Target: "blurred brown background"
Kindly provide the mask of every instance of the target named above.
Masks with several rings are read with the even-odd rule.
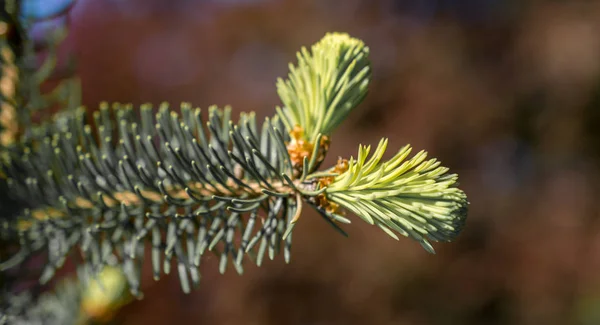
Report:
[[[399,243],[357,219],[346,228],[351,238],[342,238],[313,213],[306,213],[295,230],[292,264],[286,266],[281,257],[259,268],[248,266],[243,277],[232,271],[219,276],[216,258],[207,257],[202,266],[203,279],[200,288],[187,297],[181,292],[176,274],[153,283],[149,273],[144,282],[145,299],[128,305],[115,317],[116,324],[246,324],[250,325],[403,324],[419,325],[472,324],[600,324],[600,112],[600,1],[388,0],[256,0],[252,1],[134,0],[79,0],[71,12],[71,33],[67,47],[77,59],[82,82],[84,104],[94,107],[102,100],[138,103],[152,103],[189,101],[200,107],[231,104],[235,111],[257,111],[260,117],[273,114],[279,102],[274,86],[276,78],[287,74],[287,65],[301,46],[312,44],[329,31],[342,31],[364,40],[371,48],[374,76],[369,96],[334,135],[327,164],[333,164],[338,156],[355,155],[359,144],[376,144],[381,137],[389,136],[392,149],[410,143],[419,150],[424,149],[460,175],[461,185],[472,201],[466,229],[455,243],[436,245],[437,255],[428,255],[417,243],[404,238]]]

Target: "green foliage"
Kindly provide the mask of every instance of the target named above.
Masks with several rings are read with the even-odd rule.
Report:
[[[361,41],[344,34],[328,34],[309,51],[304,48],[298,55],[298,66],[290,65],[289,80],[278,80],[277,89],[284,105],[275,117],[258,124],[253,113],[241,113],[237,121],[232,120],[230,108],[209,107],[207,115],[185,103],[177,110],[163,103],[156,112],[149,104],[135,110],[131,105],[104,104],[88,118],[87,109],[79,108],[78,82],[65,83],[51,96],[36,96],[41,82],[49,73],[48,66],[36,71],[25,69],[24,57],[17,57],[23,80],[36,80],[28,84],[17,84],[26,91],[17,94],[19,111],[30,113],[51,104],[46,98],[55,98],[66,109],[38,126],[23,118],[24,132],[10,148],[4,148],[2,159],[3,185],[8,187],[11,197],[24,205],[16,214],[2,217],[0,235],[18,247],[18,252],[0,264],[0,271],[12,268],[45,251],[47,260],[40,276],[41,283],[48,282],[69,256],[80,256],[85,273],[96,274],[109,265],[122,269],[132,294],[139,294],[141,272],[148,248],[155,279],[170,272],[175,262],[183,291],[188,292],[200,282],[199,266],[205,254],[215,254],[219,259],[219,269],[222,273],[231,264],[239,274],[248,258],[259,266],[267,255],[271,260],[282,251],[286,261],[290,260],[293,227],[301,217],[303,202],[315,208],[328,223],[343,234],[337,223],[349,223],[339,207],[354,213],[371,224],[377,225],[396,238],[394,231],[417,240],[428,250],[434,252],[428,241],[449,241],[459,233],[465,221],[467,203],[465,194],[455,187],[457,178],[433,160],[426,161],[424,152],[407,161],[408,146],[388,162],[381,161],[388,141],[381,142],[373,157],[367,161],[369,148],[360,146],[357,160],[351,159],[346,168],[335,167],[321,172],[317,171],[329,148],[329,135],[366,96],[371,73],[367,47]]]
[[[6,162],[7,181],[12,194],[36,203],[35,209],[24,209],[15,230],[21,233],[22,251],[0,267],[6,267],[20,262],[37,249],[47,249],[49,261],[42,275],[42,282],[46,282],[63,263],[72,247],[79,247],[86,264],[97,270],[118,260],[126,271],[130,287],[136,295],[147,239],[152,242],[152,262],[155,278],[170,271],[172,257],[176,258],[182,286],[186,293],[190,290],[189,279],[196,286],[201,278],[198,271],[202,255],[208,250],[220,255],[220,271],[224,273],[229,256],[239,274],[243,272],[242,257],[257,245],[256,263],[260,265],[267,250],[271,260],[282,246],[288,261],[291,237],[281,244],[284,225],[295,212],[295,197],[291,196],[293,190],[284,177],[291,169],[288,155],[283,144],[286,134],[281,132],[282,124],[267,119],[258,130],[253,114],[242,114],[237,125],[230,120],[231,109],[210,108],[208,121],[202,122],[201,111],[184,104],[181,108],[182,119],[165,105],[153,116],[151,105],[143,106],[138,117],[132,107],[115,104],[111,110],[106,104],[94,115],[95,125],[87,125],[84,109],[48,134],[35,150],[25,150],[21,157]],[[267,217],[262,225],[256,224],[261,213]],[[239,235],[242,239],[239,244],[234,241]]]
[[[448,168],[440,166],[440,162],[435,159],[426,160],[427,154],[423,150],[410,159],[406,160],[411,151],[411,147],[407,145],[388,161],[381,162],[388,143],[387,139],[382,139],[371,158],[367,160],[371,146],[360,146],[356,160],[350,158],[347,171],[337,176],[325,191],[327,199],[336,203],[354,213],[368,223],[378,226],[395,239],[399,239],[392,230],[416,240],[429,252],[434,253],[434,249],[427,240],[440,241],[449,241],[455,238],[463,227],[467,211],[467,199],[465,193],[455,187],[458,177],[454,174],[447,174]]]
[[[368,60],[369,49],[359,40],[342,33],[330,33],[312,47],[311,52],[304,48],[297,54],[298,66],[290,65],[290,72],[287,80],[278,79],[277,90],[280,97],[285,106],[281,109],[277,107],[279,115],[284,121],[289,130],[299,125],[303,130],[306,141],[314,144],[319,134],[330,136],[333,131],[362,100],[366,95],[371,73],[370,64]]]

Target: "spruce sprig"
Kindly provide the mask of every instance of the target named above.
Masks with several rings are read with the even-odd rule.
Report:
[[[314,144],[319,134],[329,136],[333,131],[362,100],[366,95],[371,73],[368,57],[369,49],[363,42],[344,33],[329,33],[320,41],[313,45],[310,52],[304,47],[297,55],[298,62],[297,66],[289,65],[290,72],[287,80],[279,79],[277,83],[277,91],[285,107],[277,109],[290,131],[296,126],[301,127],[304,132],[304,139]]]
[[[129,105],[104,103],[89,119],[84,108],[58,115],[51,121],[30,131],[3,158],[1,165],[5,181],[12,195],[27,206],[14,217],[2,219],[2,234],[17,241],[21,250],[0,265],[0,270],[17,265],[39,252],[46,251],[48,261],[41,275],[42,283],[49,281],[68,256],[79,256],[86,270],[96,274],[107,265],[119,266],[123,270],[131,291],[139,295],[141,269],[148,248],[155,279],[170,271],[175,261],[183,292],[188,292],[200,282],[199,266],[204,254],[213,253],[219,257],[219,271],[224,272],[229,263],[241,274],[246,256],[260,265],[267,254],[271,260],[282,250],[286,261],[290,261],[292,232],[302,213],[303,202],[315,208],[328,223],[345,235],[338,223],[351,223],[344,215],[344,210],[350,211],[369,223],[380,227],[394,238],[399,233],[419,241],[428,251],[434,252],[429,241],[450,241],[460,232],[466,219],[467,202],[465,194],[457,188],[457,178],[434,160],[426,160],[423,152],[406,161],[411,147],[406,146],[388,162],[381,162],[388,142],[383,140],[369,160],[369,147],[360,146],[358,156],[324,171],[317,170],[328,152],[332,132],[365,97],[371,74],[367,48],[362,41],[340,33],[328,34],[309,51],[304,48],[298,55],[298,66],[290,65],[289,80],[278,80],[277,89],[284,105],[275,116],[258,125],[253,113],[242,113],[234,123],[230,108],[209,107],[206,121],[201,110],[184,103],[178,110],[162,104],[156,113],[150,105],[144,105],[138,110]]]
[[[421,151],[407,160],[412,148],[407,144],[397,154],[387,161],[381,161],[388,144],[388,139],[382,139],[370,159],[367,159],[371,146],[359,146],[357,158],[351,158],[347,163],[347,170],[335,177],[324,192],[327,199],[352,212],[370,224],[378,226],[394,239],[399,240],[393,231],[417,240],[428,251],[434,254],[434,249],[428,240],[439,241],[450,241],[456,237],[464,225],[467,209],[467,199],[465,193],[456,187],[458,176],[454,174],[447,174],[448,168],[440,166],[440,162],[435,159],[426,159],[428,153]]]
[[[111,110],[106,104],[94,115],[95,125],[86,124],[85,109],[81,110],[58,130],[51,130],[35,150],[25,150],[22,156],[8,162],[5,167],[9,187],[14,195],[38,204],[24,210],[15,226],[21,235],[21,252],[0,266],[5,268],[18,263],[38,249],[47,249],[49,262],[42,275],[42,282],[49,280],[73,247],[79,247],[86,264],[99,271],[106,264],[122,263],[132,290],[137,294],[146,238],[152,241],[152,262],[155,278],[170,271],[172,258],[176,257],[182,288],[188,293],[190,289],[188,277],[195,286],[200,278],[197,268],[205,251],[215,251],[220,257],[219,270],[224,273],[229,256],[239,274],[243,272],[242,257],[257,245],[256,263],[260,265],[266,252],[272,260],[282,246],[288,262],[290,257],[291,236],[282,244],[284,226],[296,212],[297,198],[293,191],[297,186],[286,173],[291,170],[289,156],[283,145],[286,136],[277,120],[266,120],[259,132],[253,114],[242,114],[237,125],[230,120],[231,110],[211,107],[207,121],[201,120],[201,111],[184,104],[181,108],[182,118],[164,104],[154,116],[150,106],[142,106],[139,118],[132,107],[115,104]],[[264,222],[258,226],[259,219],[264,212]]]
[[[304,47],[297,55],[298,62],[296,66],[289,64],[290,73],[287,80],[277,79],[277,90],[280,98],[284,104],[283,108],[276,107],[277,112],[291,134],[291,144],[292,152],[299,152],[296,156],[292,156],[293,164],[296,170],[303,170],[303,158],[307,157],[309,163],[303,174],[313,173],[323,160],[328,149],[332,132],[363,99],[366,95],[371,75],[370,63],[368,59],[369,49],[363,42],[344,33],[327,33],[325,37],[313,46],[310,52]]]

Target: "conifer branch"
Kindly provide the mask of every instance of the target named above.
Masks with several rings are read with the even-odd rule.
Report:
[[[448,168],[440,166],[440,162],[435,159],[426,160],[427,153],[422,151],[407,160],[412,148],[407,144],[390,160],[383,162],[382,159],[388,143],[388,139],[382,139],[370,159],[367,159],[371,146],[359,146],[357,158],[351,158],[342,169],[346,169],[327,184],[325,190],[325,199],[354,213],[368,223],[379,227],[392,237],[398,239],[395,232],[419,241],[428,252],[435,253],[428,240],[448,242],[455,238],[463,227],[467,212],[467,199],[465,193],[456,187],[458,177],[454,174],[447,174]]]
[[[290,72],[287,80],[279,79],[277,83],[277,91],[285,107],[276,109],[290,131],[299,126],[303,131],[302,139],[314,144],[319,134],[327,136],[331,135],[333,131],[362,100],[366,95],[371,73],[368,57],[369,49],[363,42],[344,33],[330,33],[312,47],[310,53],[305,47],[297,54],[298,66],[289,65]]]
[[[64,111],[37,125],[22,117],[22,131],[3,149],[0,161],[0,179],[9,189],[11,197],[24,205],[16,214],[0,218],[0,237],[15,243],[21,249],[9,259],[0,262],[0,271],[13,267],[42,252],[48,256],[40,277],[42,283],[47,283],[70,255],[81,261],[83,269],[93,275],[112,265],[121,269],[132,293],[140,296],[140,274],[148,248],[155,280],[170,272],[175,262],[183,291],[188,292],[200,282],[199,267],[204,254],[213,253],[219,258],[219,269],[222,274],[229,264],[242,274],[245,256],[260,266],[266,256],[272,259],[282,250],[287,263],[290,259],[293,229],[302,216],[302,206],[311,205],[338,233],[346,234],[339,224],[350,224],[343,211],[350,211],[369,223],[378,226],[395,239],[397,232],[419,241],[428,251],[434,252],[429,241],[450,241],[460,232],[466,219],[467,198],[457,187],[457,178],[422,152],[406,161],[411,147],[407,146],[389,161],[381,162],[388,142],[383,139],[369,160],[369,147],[360,146],[357,159],[343,160],[328,170],[318,171],[330,147],[332,132],[365,97],[371,74],[368,49],[363,42],[346,34],[331,33],[307,51],[304,47],[298,55],[298,66],[290,65],[289,79],[277,81],[277,90],[284,106],[277,109],[277,115],[258,125],[253,113],[242,113],[235,123],[231,118],[231,108],[210,107],[205,121],[201,111],[184,102],[177,111],[162,104],[156,113],[149,104],[136,109],[129,105],[103,103],[91,117],[80,105],[78,82],[65,83],[51,95],[40,95],[39,86],[51,70],[45,68],[34,73],[27,65],[24,54],[14,56],[20,77],[11,80],[22,91],[13,93],[15,101],[10,103],[24,112],[32,112],[57,101],[65,107]],[[14,50],[11,41],[0,44]]]
[[[282,235],[288,220],[294,215],[296,203],[291,195],[294,190],[283,181],[282,175],[291,171],[288,154],[280,140],[285,137],[277,118],[273,121],[266,120],[259,134],[253,114],[242,114],[237,125],[230,120],[230,109],[210,108],[208,121],[202,122],[200,109],[193,110],[185,103],[181,108],[182,118],[164,104],[153,118],[151,106],[142,106],[139,119],[131,106],[114,105],[111,111],[106,104],[94,115],[95,125],[86,125],[85,110],[81,110],[60,129],[43,138],[37,149],[26,148],[21,156],[9,161],[4,167],[12,194],[42,204],[24,210],[13,228],[20,233],[23,253],[4,263],[4,267],[12,265],[39,249],[48,249],[49,262],[42,276],[42,281],[48,281],[62,264],[72,247],[79,247],[85,261],[98,270],[115,258],[122,263],[134,292],[139,288],[139,273],[144,254],[144,238],[152,237],[153,247],[152,260],[156,279],[162,271],[169,274],[171,257],[176,257],[184,291],[189,291],[188,275],[195,285],[201,279],[196,269],[205,250],[218,250],[220,255],[220,271],[224,273],[229,256],[239,274],[243,272],[242,256],[260,242],[255,260],[260,266],[266,250],[272,260],[279,249],[290,250],[291,236],[282,244]],[[255,225],[261,211],[267,217],[262,226]],[[241,242],[235,243],[237,236],[241,236]]]

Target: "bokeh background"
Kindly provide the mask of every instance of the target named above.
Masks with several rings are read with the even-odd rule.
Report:
[[[242,277],[231,271],[218,275],[216,258],[207,257],[201,266],[203,277],[200,288],[187,296],[181,292],[176,274],[154,283],[149,271],[143,283],[145,298],[127,305],[115,316],[114,324],[191,324],[306,325],[349,324],[471,325],[600,324],[600,63],[600,1],[475,0],[78,0],[69,13],[71,32],[62,50],[75,58],[83,89],[83,102],[92,109],[101,101],[130,102],[134,104],[189,101],[200,107],[231,104],[235,112],[254,110],[262,117],[272,115],[279,102],[274,86],[277,77],[287,74],[287,65],[301,46],[310,45],[330,31],[344,31],[365,41],[370,48],[374,74],[369,96],[333,136],[331,149],[325,165],[333,164],[338,156],[355,155],[359,144],[376,144],[381,137],[389,137],[392,149],[408,143],[431,154],[460,175],[460,181],[471,202],[466,229],[454,243],[436,245],[437,255],[429,255],[415,242],[405,239],[397,242],[357,218],[345,228],[351,237],[341,237],[313,213],[306,213],[295,229],[292,263],[286,266],[281,257],[259,268],[249,266]]]

